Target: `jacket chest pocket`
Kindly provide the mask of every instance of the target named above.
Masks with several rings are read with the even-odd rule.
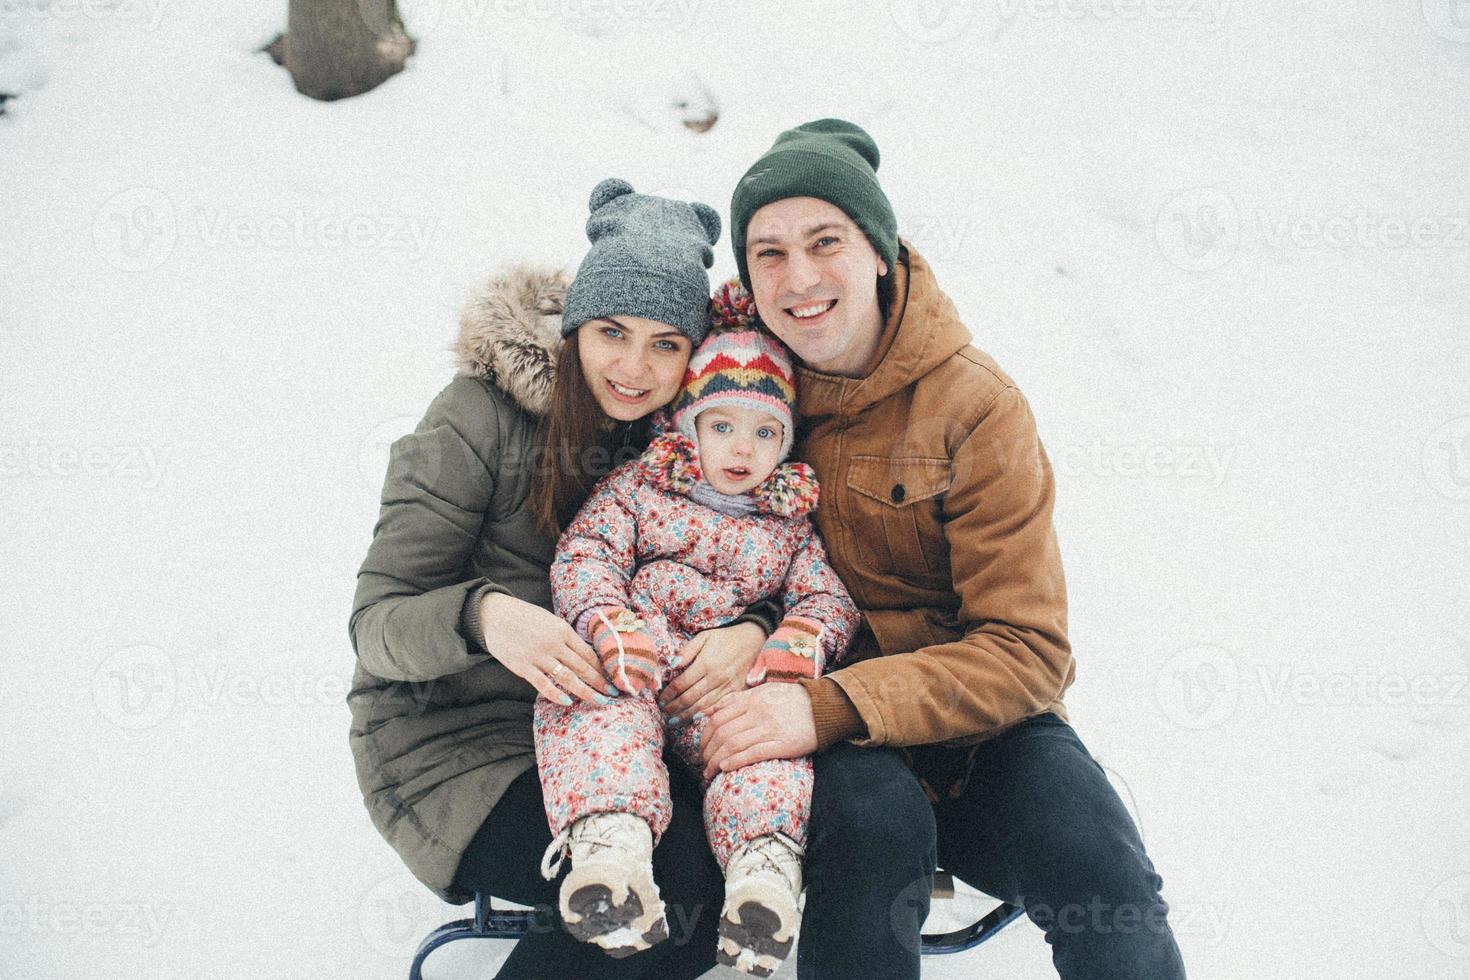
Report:
[[[860,558],[874,571],[912,579],[947,568],[948,546],[943,534],[941,495],[951,486],[951,460],[944,458],[852,456],[847,472],[848,531],[855,541]]]

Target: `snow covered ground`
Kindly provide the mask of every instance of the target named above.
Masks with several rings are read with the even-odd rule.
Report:
[[[1462,0],[1340,0],[894,0],[866,5],[678,0],[413,0],[403,6],[421,46],[406,71],[369,95],[328,106],[303,99],[258,48],[285,24],[285,4],[103,0],[0,1],[3,183],[0,231],[0,556],[5,675],[0,699],[0,975],[31,978],[402,977],[418,935],[457,914],[419,887],[367,821],[347,754],[348,604],[373,522],[386,451],[448,379],[456,309],[475,282],[506,260],[578,261],[587,190],[604,176],[726,208],[733,181],[783,127],[826,114],[855,119],[875,133],[902,230],[932,261],[977,337],[1029,394],[1055,467],[1079,678],[1068,699],[1080,734],[1132,794],[1192,976],[1210,978],[1470,977],[1470,229],[1470,7]],[[1023,921],[979,952],[927,961],[926,977],[1052,977],[1042,934]],[[492,976],[504,944],[461,944],[429,961],[432,978]],[[674,98],[719,103],[720,123],[696,136],[667,107]]]

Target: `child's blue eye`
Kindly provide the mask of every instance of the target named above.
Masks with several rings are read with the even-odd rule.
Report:
[[[775,433],[771,428],[763,427],[757,430],[757,435],[763,439],[770,439],[775,437]]]
[[[723,434],[728,433],[731,427],[729,423],[721,421],[714,423],[713,428],[715,432]]]

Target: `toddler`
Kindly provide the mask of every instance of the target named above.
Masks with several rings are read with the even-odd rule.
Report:
[[[680,726],[663,717],[656,695],[679,672],[678,651],[691,635],[726,624],[760,599],[779,595],[787,614],[762,647],[746,679],[748,684],[812,677],[843,655],[858,625],[858,611],[831,566],[808,515],[818,502],[818,487],[810,466],[784,462],[793,442],[794,374],[789,355],[777,339],[737,323],[714,331],[693,353],[673,408],[672,427],[655,438],[641,458],[616,469],[595,490],[559,542],[551,579],[555,607],[595,648],[609,681],[623,694],[605,703],[536,701],[534,724],[537,761],[553,840],[541,870],[554,878],[562,855],[570,854],[571,869],[560,889],[560,912],[569,932],[616,955],[630,955],[667,937],[663,906],[652,876],[652,849],[671,819],[668,775],[661,757],[666,740],[680,760],[701,773],[702,717]],[[812,779],[811,761],[804,758],[766,761],[717,775],[705,784],[704,816],[709,843],[727,879],[718,953],[720,962],[763,977],[777,969],[794,944]]]

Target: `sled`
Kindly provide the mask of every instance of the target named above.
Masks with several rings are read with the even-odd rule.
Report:
[[[422,980],[422,965],[433,951],[448,943],[466,939],[498,939],[517,940],[530,930],[535,911],[527,909],[495,909],[492,896],[477,892],[474,897],[474,917],[449,922],[433,930],[421,941],[410,967],[409,980]],[[1023,914],[1023,908],[1002,901],[992,910],[968,926],[948,932],[922,935],[921,953],[925,955],[948,955],[972,949],[992,938],[1006,926]],[[940,899],[953,898],[954,892],[951,876],[942,871],[936,873],[933,897]]]

